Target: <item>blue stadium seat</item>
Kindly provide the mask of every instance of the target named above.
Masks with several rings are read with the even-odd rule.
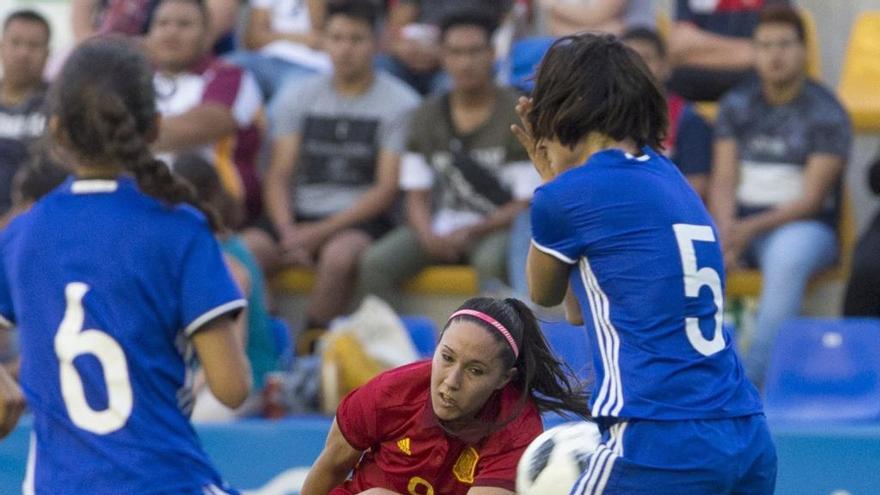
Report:
[[[438,338],[438,332],[435,322],[427,316],[409,315],[400,317],[409,334],[419,354],[424,358],[432,357]]]
[[[784,325],[777,338],[766,381],[765,411],[770,420],[802,422],[880,422],[880,319],[796,319]]]
[[[592,381],[594,378],[588,338],[585,327],[581,325],[573,325],[564,321],[542,321],[541,326],[547,340],[555,354],[573,369],[582,380]]]

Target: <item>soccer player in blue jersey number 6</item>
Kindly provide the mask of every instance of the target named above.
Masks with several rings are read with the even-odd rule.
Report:
[[[50,134],[74,167],[75,175],[13,221],[0,238],[0,322],[18,327],[21,348],[20,383],[34,419],[24,494],[231,494],[201,449],[187,416],[192,406],[192,361],[197,355],[212,393],[228,407],[236,407],[248,396],[251,373],[241,345],[233,333],[233,319],[246,304],[229,274],[211,230],[216,217],[183,203],[195,204],[195,194],[149,153],[148,143],[158,134],[151,70],[145,58],[124,41],[97,38],[80,45],[68,59],[51,91]]]
[[[722,325],[724,274],[716,227],[700,200],[674,165],[658,152],[666,126],[666,107],[662,93],[639,57],[613,37],[585,34],[558,39],[541,63],[531,99],[521,99],[517,109],[524,123],[512,129],[531,156],[545,183],[535,192],[532,207],[533,242],[527,268],[531,297],[542,306],[565,302],[570,318],[584,320],[590,336],[596,375],[590,407],[604,438],[571,494],[772,494],[775,485],[776,455],[756,389],[746,380],[731,337]]]

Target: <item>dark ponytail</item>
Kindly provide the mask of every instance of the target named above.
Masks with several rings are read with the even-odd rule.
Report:
[[[514,297],[502,300],[484,297],[478,297],[467,300],[459,309],[470,309],[484,313],[495,319],[507,328],[520,350],[519,357],[515,356],[510,346],[505,343],[502,358],[506,367],[516,367],[517,373],[512,382],[523,392],[522,405],[530,398],[541,411],[552,411],[565,416],[579,416],[589,420],[590,415],[585,383],[580,382],[571,368],[556,357],[546,340],[536,317],[526,304]],[[463,315],[450,320],[446,326],[460,318],[464,318],[483,327],[500,342],[505,342],[504,337],[496,330],[479,318]]]
[[[131,172],[143,192],[169,205],[188,203],[202,211],[215,232],[223,229],[222,221],[214,211],[199,201],[192,187],[172,174],[165,163],[155,158],[148,146],[147,137],[156,132],[157,114],[151,69],[145,57],[129,42],[115,38],[95,38],[80,45],[67,60],[52,89],[52,114],[57,117],[63,146],[76,156],[90,163],[115,165]]]

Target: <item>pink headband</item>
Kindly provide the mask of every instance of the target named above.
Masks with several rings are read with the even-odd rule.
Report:
[[[517,345],[513,337],[506,327],[496,320],[487,314],[475,310],[467,309],[463,309],[454,313],[450,316],[449,321],[459,316],[466,315],[475,317],[487,323],[497,329],[506,340],[514,353],[515,358],[518,358],[519,350]]]

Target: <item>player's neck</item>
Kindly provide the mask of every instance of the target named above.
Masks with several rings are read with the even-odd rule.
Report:
[[[766,83],[762,83],[763,92],[765,100],[772,105],[782,105],[788,103],[796,98],[800,94],[806,79],[804,75],[800,75],[794,79],[780,84]]]
[[[335,88],[337,92],[344,96],[359,96],[365,93],[373,84],[375,77],[374,71],[370,70],[349,78],[334,77],[333,82]]]
[[[116,179],[126,171],[124,169],[116,165],[101,164],[79,161],[75,163],[75,176],[79,179]]]
[[[590,156],[603,151],[614,149],[620,150],[626,153],[637,156],[642,154],[641,150],[632,139],[616,140],[606,135],[595,133],[591,133],[576,146],[575,150],[581,159],[578,163],[584,163]]]

